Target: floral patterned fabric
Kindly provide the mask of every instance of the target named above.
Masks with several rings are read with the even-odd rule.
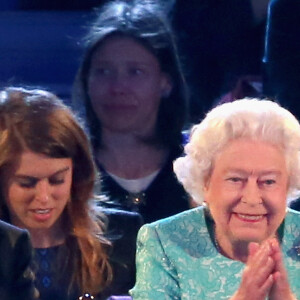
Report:
[[[199,207],[150,224],[144,225],[139,232],[137,246],[137,281],[135,286],[131,291],[134,300],[186,299],[190,300],[211,299],[229,299],[239,287],[242,273],[245,265],[241,262],[232,260],[225,257],[218,252],[214,243],[213,230],[213,222],[202,207]],[[300,299],[300,252],[298,246],[300,246],[300,213],[292,210],[288,209],[285,220],[278,230],[278,234],[282,249],[291,287],[296,296]]]

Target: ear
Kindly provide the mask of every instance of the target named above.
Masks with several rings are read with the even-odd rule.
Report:
[[[206,177],[204,180],[204,183],[202,188],[204,199],[204,201],[203,202],[207,203],[207,197],[208,199],[207,195],[209,192],[210,177]]]
[[[173,87],[172,81],[169,75],[165,73],[162,73],[161,82],[161,97],[164,98],[168,98],[170,95],[173,88]]]

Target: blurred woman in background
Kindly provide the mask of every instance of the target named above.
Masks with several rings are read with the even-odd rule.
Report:
[[[171,162],[182,154],[182,145],[185,141],[182,132],[187,113],[186,106],[187,99],[185,82],[181,70],[172,32],[160,7],[145,1],[135,1],[131,3],[123,1],[112,1],[103,7],[87,38],[86,49],[74,87],[74,101],[78,108],[84,107],[92,140],[93,149],[97,165],[101,173],[102,185],[102,192],[109,196],[110,203],[105,204],[110,207],[120,207],[128,210],[137,211],[143,216],[145,222],[149,222],[178,213],[189,208],[188,196],[175,177]]]

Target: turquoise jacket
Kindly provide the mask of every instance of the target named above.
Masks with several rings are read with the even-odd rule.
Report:
[[[245,265],[241,262],[226,258],[218,252],[213,241],[213,221],[206,216],[205,209],[199,207],[153,223],[144,225],[139,231],[137,245],[137,279],[135,287],[130,291],[134,300],[152,300],[181,299],[190,300],[213,299],[217,300],[228,299],[234,294],[239,287],[242,273]],[[283,223],[278,230],[286,268],[288,272],[290,285],[295,295],[300,300],[300,213],[289,209]]]

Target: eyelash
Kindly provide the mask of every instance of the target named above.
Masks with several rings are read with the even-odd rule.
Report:
[[[30,189],[30,188],[34,188],[37,183],[37,181],[32,181],[34,182],[24,183],[19,183],[20,187]],[[59,185],[64,183],[66,181],[63,179],[51,179],[51,177],[49,180],[49,184],[52,185]]]
[[[263,180],[262,179],[261,184],[268,185],[272,185],[276,183],[277,182],[273,179],[265,179],[267,180]]]
[[[23,188],[29,188],[27,189],[32,188],[36,185],[36,182],[32,183],[19,183],[19,186]]]
[[[236,183],[236,182],[240,182],[244,179],[237,177],[231,177],[226,180],[229,181]]]
[[[59,185],[64,183],[65,182],[64,179],[49,179],[49,183],[52,185]]]

